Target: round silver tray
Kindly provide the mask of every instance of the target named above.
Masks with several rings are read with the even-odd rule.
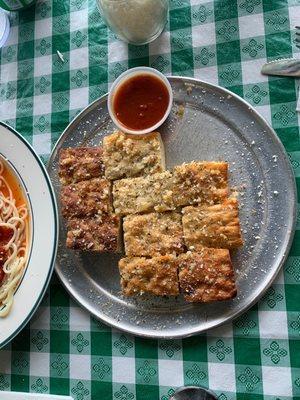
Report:
[[[282,145],[273,130],[266,122],[250,105],[234,94],[220,87],[190,78],[169,77],[174,93],[174,104],[170,117],[160,129],[165,146],[167,167],[194,160],[224,160],[229,162],[231,187],[239,192],[241,223],[245,245],[232,255],[239,295],[232,301],[207,304],[188,304],[181,298],[157,298],[151,297],[125,298],[120,291],[118,264],[119,256],[110,254],[98,255],[68,250],[65,245],[66,230],[64,220],[60,218],[60,238],[56,266],[56,271],[67,290],[81,305],[97,318],[110,325],[136,335],[155,338],[177,338],[202,332],[232,320],[256,302],[275,278],[285,260],[291,245],[295,227],[296,199],[295,181],[289,161]],[[70,123],[58,141],[51,156],[48,170],[59,199],[58,156],[60,148],[99,145],[104,136],[112,132],[114,128],[107,111],[107,95],[91,104]]]

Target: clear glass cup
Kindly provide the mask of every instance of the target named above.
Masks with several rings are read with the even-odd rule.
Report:
[[[156,39],[162,32],[167,21],[168,11],[168,0],[97,0],[99,5],[100,11],[108,26],[121,40],[131,44],[140,45],[148,43]]]

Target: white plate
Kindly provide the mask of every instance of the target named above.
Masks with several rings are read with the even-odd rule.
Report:
[[[5,392],[1,391],[1,400],[72,400],[72,397],[68,396],[53,395],[47,394],[28,393],[14,392]]]
[[[0,318],[0,348],[12,340],[29,321],[42,299],[51,277],[57,250],[58,228],[57,207],[51,183],[47,173],[41,161],[27,141],[10,127],[0,121],[0,155],[4,157],[14,171],[24,189],[28,194],[28,201],[30,209],[31,219],[31,250],[29,254],[29,259],[21,282],[14,296],[14,302],[10,314],[4,318]]]

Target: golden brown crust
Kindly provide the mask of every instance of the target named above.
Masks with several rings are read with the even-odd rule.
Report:
[[[224,162],[192,162],[187,164],[185,163],[179,166],[174,167],[174,185],[173,189],[174,203],[176,207],[189,205],[190,204],[212,204],[224,202],[228,195],[228,164]]]
[[[183,215],[182,219],[185,243],[192,250],[198,250],[202,247],[224,248],[231,249],[239,247],[243,245],[243,241],[241,235],[238,210],[238,201],[234,197],[225,201],[224,203],[211,206],[194,207],[190,206],[183,208]]]
[[[175,254],[182,253],[184,250],[183,233],[181,221],[181,214],[176,212],[167,212],[163,213],[153,213],[141,215],[129,215],[124,218],[123,224],[125,251],[127,256],[148,256],[152,257],[158,255],[170,254],[175,253]]]
[[[120,218],[113,214],[111,215],[101,215],[86,219],[78,218],[74,218],[68,221],[68,230],[66,243],[67,247],[76,250],[91,251],[100,253],[107,252],[116,252],[120,251],[119,230],[120,232]]]
[[[82,216],[86,217],[89,216],[105,214],[113,211],[110,202],[110,183],[107,179],[95,178],[90,180],[80,182],[62,187],[61,192],[61,197],[62,215],[66,218],[70,218]]]
[[[159,296],[171,296],[179,294],[176,257],[172,255],[165,255],[148,259],[140,257],[132,258],[124,258],[119,261],[119,267],[121,278],[121,284],[123,293],[128,296],[137,295],[145,293],[150,293]]]
[[[113,203],[116,214],[124,215],[140,213],[145,213],[155,211],[161,212],[175,209],[173,201],[172,182],[172,174],[168,171],[165,172],[149,175],[145,177],[129,178],[113,182]]]
[[[103,153],[105,168],[105,175],[107,179],[114,180],[124,178],[141,176],[161,172],[165,169],[164,164],[164,151],[159,132],[155,132],[145,135],[129,135],[119,131],[105,137],[103,141]]]
[[[104,177],[103,153],[102,147],[79,147],[75,148],[68,148],[60,150],[59,161],[59,176],[61,184],[65,185],[81,181],[99,177]]]
[[[177,257],[179,272],[179,278],[180,288],[186,301],[191,302],[201,302],[205,303],[215,301],[226,300],[234,298],[237,292],[234,279],[234,274],[229,252],[227,249],[202,248],[198,253],[194,252],[188,252]]]

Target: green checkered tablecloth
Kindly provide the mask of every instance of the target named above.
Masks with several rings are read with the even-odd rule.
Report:
[[[39,0],[35,7],[11,15],[11,32],[8,42],[1,52],[0,118],[21,132],[45,161],[58,137],[75,114],[92,101],[107,92],[110,84],[120,73],[131,67],[149,65],[167,74],[192,76],[225,86],[251,103],[273,126],[288,151],[300,189],[300,147],[298,117],[296,112],[297,82],[292,79],[267,78],[259,73],[262,64],[277,57],[297,56],[294,27],[300,23],[300,0],[222,0],[211,2],[200,0],[171,0],[168,25],[162,36],[152,44],[139,47],[120,43],[106,27],[99,14],[94,0]],[[274,400],[300,399],[300,218],[298,215],[298,229],[289,258],[279,277],[259,303],[233,323],[202,335],[182,340],[147,340],[131,336],[110,328],[92,318],[71,300],[55,277],[41,305],[29,325],[5,348],[0,351],[0,390],[25,391],[44,393],[70,394],[77,400],[99,399],[104,400],[166,400],[176,387],[190,384],[207,386],[216,392],[221,400],[237,399]],[[64,63],[57,57],[57,49],[64,55]]]

